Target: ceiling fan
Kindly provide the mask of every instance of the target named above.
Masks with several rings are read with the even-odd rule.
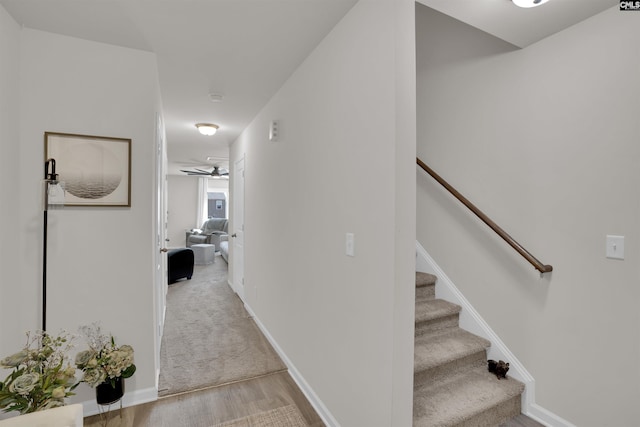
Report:
[[[197,168],[194,168],[194,170],[180,170],[188,175],[209,176],[213,178],[222,179],[228,179],[229,172],[225,169],[222,169],[218,166],[213,166],[213,170],[209,171]]]

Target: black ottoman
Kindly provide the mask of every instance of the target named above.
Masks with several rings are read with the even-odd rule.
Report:
[[[178,249],[170,250],[167,255],[168,263],[168,283],[171,284],[182,278],[187,278],[189,281],[192,277],[194,268],[194,254],[192,249],[188,248],[182,248]]]

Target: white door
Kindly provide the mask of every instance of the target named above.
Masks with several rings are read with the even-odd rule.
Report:
[[[244,299],[244,206],[245,174],[245,158],[243,157],[235,163],[233,191],[233,228],[231,237],[233,248],[232,256],[233,280],[233,288],[243,301]]]
[[[156,330],[154,336],[156,371],[156,388],[158,380],[160,365],[160,347],[163,330],[166,302],[166,297],[168,289],[167,274],[167,264],[166,247],[168,243],[167,238],[167,179],[166,174],[167,160],[162,117],[158,113],[156,128],[156,177],[155,181],[156,187],[156,192],[155,201],[156,205],[155,242],[155,262],[156,268],[154,285]]]

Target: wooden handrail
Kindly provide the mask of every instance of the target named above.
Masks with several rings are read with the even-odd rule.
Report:
[[[421,160],[417,157],[417,163],[424,171],[430,175],[452,194],[456,198],[468,208],[513,248],[539,271],[543,273],[551,272],[554,268],[550,265],[545,265],[536,258],[485,214],[447,182]]]

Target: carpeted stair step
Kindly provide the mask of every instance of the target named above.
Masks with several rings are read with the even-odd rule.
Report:
[[[434,331],[458,326],[459,315],[461,308],[460,306],[441,299],[428,299],[416,301],[415,312],[415,335],[417,336]]]
[[[463,374],[455,375],[451,381],[444,379],[435,383],[426,383],[414,389],[414,404],[413,427],[443,427],[447,426],[466,427],[483,427],[496,426],[520,414],[521,410],[521,394],[525,388],[523,384],[509,377],[498,380],[495,375],[488,372],[485,366],[469,370]]]
[[[413,427],[488,427],[500,425],[521,413],[521,395],[524,389],[524,385],[508,376],[504,379],[498,380],[495,375],[488,372],[487,366],[486,351],[490,345],[489,341],[463,330],[458,327],[459,315],[461,308],[457,305],[435,298],[435,290],[436,276],[427,273],[416,272],[415,341],[414,366],[414,408]]]
[[[483,338],[456,327],[421,335],[415,338],[414,367],[414,387],[427,383],[432,383],[452,375],[455,372],[464,372],[475,367],[486,366],[486,349],[490,347],[490,342]]]
[[[428,273],[420,272],[416,272],[416,301],[421,300],[427,299],[431,299],[435,298],[435,285],[437,278],[433,275]]]

